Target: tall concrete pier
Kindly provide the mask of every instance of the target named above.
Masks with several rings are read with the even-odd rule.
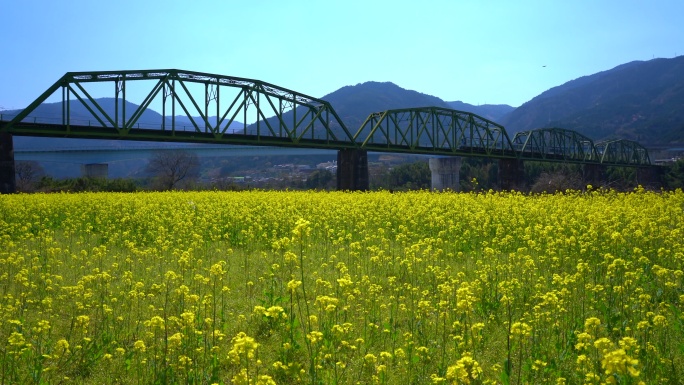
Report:
[[[659,166],[649,166],[647,167],[641,167],[636,169],[636,173],[637,183],[642,186],[648,188],[655,189],[659,189],[663,187],[663,175],[666,168]]]
[[[516,159],[500,159],[498,171],[499,187],[503,190],[511,190],[526,191],[526,184],[524,172],[524,164],[522,160]]]
[[[431,191],[443,191],[447,190],[456,191],[460,191],[460,179],[461,157],[447,157],[443,158],[429,158],[429,166],[431,173]]]
[[[584,182],[587,184],[592,184],[593,188],[597,188],[605,185],[607,177],[606,176],[607,169],[604,165],[600,164],[584,164],[582,168]]]
[[[16,193],[15,167],[13,145],[13,139],[11,134],[7,133],[0,133],[0,194]]]
[[[337,190],[360,191],[369,191],[368,155],[366,150],[350,149],[342,149],[338,151],[337,162]]]

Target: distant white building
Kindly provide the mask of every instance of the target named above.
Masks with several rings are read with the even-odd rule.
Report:
[[[337,169],[337,163],[334,159],[333,161],[321,163],[317,164],[316,168],[320,170],[327,170],[333,173],[336,173]]]

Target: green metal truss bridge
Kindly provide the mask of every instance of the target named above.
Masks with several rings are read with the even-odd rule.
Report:
[[[409,153],[442,156],[477,156],[494,158],[638,167],[651,165],[648,151],[638,143],[624,139],[597,143],[575,131],[559,128],[545,128],[517,133],[512,140],[503,126],[472,113],[436,107],[409,108],[371,113],[358,130],[351,132],[329,102],[261,81],[235,77],[172,69],[160,70],[86,72],[70,72],[64,75],[26,108],[9,120],[0,120],[0,133],[22,136],[39,136],[268,146]],[[61,91],[61,120],[49,121],[32,116],[40,105]],[[126,104],[127,92],[146,95],[140,105],[132,108]],[[162,114],[158,124],[150,125],[144,116],[151,106]],[[102,100],[111,100],[113,107],[106,105]]]

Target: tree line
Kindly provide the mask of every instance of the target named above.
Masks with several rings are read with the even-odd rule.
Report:
[[[315,170],[303,178],[284,178],[276,183],[257,186],[239,185],[229,182],[210,183],[200,182],[201,164],[196,154],[183,150],[157,151],[148,161],[146,168],[146,177],[142,179],[123,178],[115,179],[85,177],[65,179],[56,179],[46,175],[39,163],[34,161],[16,161],[15,168],[17,190],[21,192],[84,191],[115,191],[126,192],[142,190],[212,189],[231,190],[254,187],[277,189],[309,189],[334,190],[336,183],[335,173],[325,169]],[[587,178],[581,165],[537,162],[525,162],[523,188],[531,192],[550,192],[583,189],[593,182]],[[369,168],[371,190],[407,191],[411,190],[430,189],[431,175],[426,158],[390,166],[380,163],[371,164]],[[463,158],[460,173],[460,191],[499,190],[498,160],[484,158]],[[642,184],[635,168],[606,167],[601,187],[619,190],[629,190]],[[671,189],[684,188],[684,158],[661,168],[661,186],[644,186],[646,187]]]

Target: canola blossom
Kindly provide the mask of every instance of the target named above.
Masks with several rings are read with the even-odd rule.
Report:
[[[682,191],[655,193],[639,189],[629,193],[594,191],[546,195],[488,192],[478,193],[202,192],[0,195],[0,378],[3,383],[139,384],[144,383],[247,384],[542,384],[668,384],[684,382],[684,198]]]

